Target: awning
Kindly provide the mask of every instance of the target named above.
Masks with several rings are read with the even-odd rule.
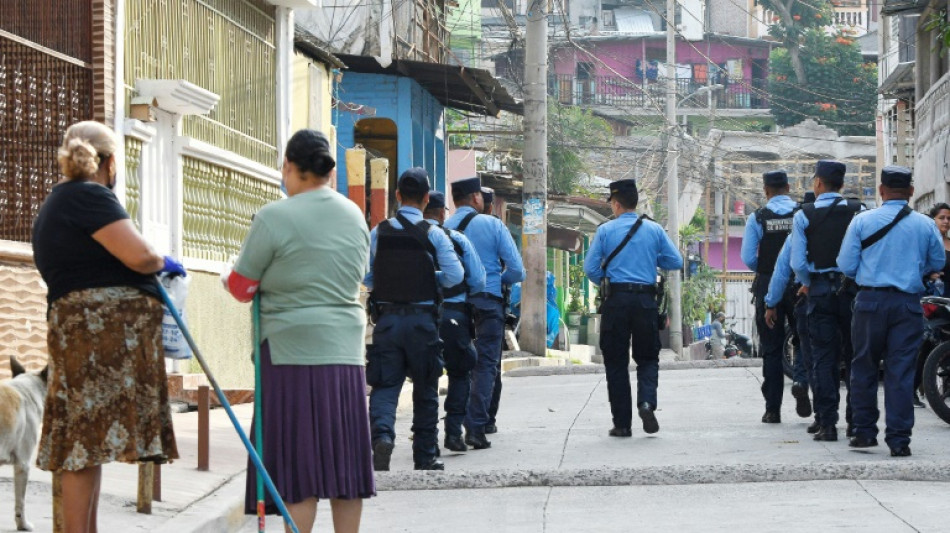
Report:
[[[491,73],[485,70],[445,64],[395,59],[388,67],[382,67],[373,57],[343,54],[336,55],[346,66],[349,71],[362,73],[385,74],[411,78],[429,92],[444,106],[490,116],[497,116],[501,110],[523,115],[523,104],[515,100]]]
[[[310,57],[321,61],[331,66],[339,68],[344,66],[340,60],[330,52],[326,44],[321,41],[302,27],[298,26],[295,29],[295,35],[294,40],[296,48]]]
[[[931,0],[884,0],[881,12],[882,15],[908,14],[922,12],[929,4]]]
[[[899,97],[908,93],[913,93],[915,89],[914,69],[915,61],[899,63],[889,75],[882,82],[879,88],[879,92],[884,95]]]

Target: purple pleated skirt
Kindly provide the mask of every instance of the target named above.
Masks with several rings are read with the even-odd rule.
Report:
[[[312,497],[319,499],[351,499],[372,497],[376,494],[366,396],[364,367],[352,365],[272,365],[267,341],[261,347],[263,442],[263,463],[285,503],[298,503]],[[244,513],[256,515],[256,470],[249,460]],[[265,490],[266,514],[278,514],[277,507]],[[254,434],[255,419],[252,425],[251,440]]]

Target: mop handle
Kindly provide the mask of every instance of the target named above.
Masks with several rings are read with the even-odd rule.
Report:
[[[261,460],[236,417],[230,405],[205,361],[185,324],[160,280],[156,279],[159,293],[164,303],[180,329],[195,357],[206,376],[215,393],[217,398],[227,413],[230,420],[248,453],[250,459],[261,476],[267,489],[274,501],[286,524],[295,533],[299,532],[271,478],[265,469]]]
[[[254,395],[255,442],[257,455],[264,460],[262,430],[263,420],[262,416],[261,355],[260,298],[260,291],[254,295],[252,306],[253,339],[254,345],[255,384]],[[259,469],[256,473],[256,485],[258,528],[258,533],[265,533],[265,503],[263,478]]]

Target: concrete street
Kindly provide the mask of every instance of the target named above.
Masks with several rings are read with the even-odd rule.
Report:
[[[950,460],[947,456],[950,427],[926,409],[918,411],[911,459],[891,459],[884,445],[866,452],[850,450],[842,433],[838,443],[816,443],[804,432],[808,422],[797,417],[789,400],[783,408],[783,425],[761,424],[760,368],[752,367],[660,371],[659,434],[645,436],[634,419],[634,438],[619,439],[606,436],[611,424],[603,374],[506,377],[498,432],[490,450],[443,454],[447,469],[444,473],[412,472],[409,405],[400,408],[392,472],[379,474],[380,496],[366,502],[363,531],[539,532],[656,530],[663,531],[795,531],[804,530],[945,531],[946,494],[950,492]],[[252,522],[240,516],[245,456],[221,409],[212,412],[213,428],[211,473],[194,471],[194,413],[176,415],[175,422],[184,459],[163,469],[166,502],[156,502],[154,515],[147,517],[134,513],[135,468],[119,464],[106,467],[101,531],[253,531]],[[27,509],[38,531],[49,531],[49,476],[34,471]],[[11,468],[0,469],[0,532],[13,530]],[[331,531],[328,506],[322,503],[316,531]],[[268,531],[281,531],[279,517],[268,517]],[[250,409],[240,407],[241,418],[246,420]]]

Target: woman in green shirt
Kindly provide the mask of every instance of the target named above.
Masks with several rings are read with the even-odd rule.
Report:
[[[335,532],[358,531],[363,499],[375,495],[365,390],[364,357],[365,312],[360,302],[360,285],[368,263],[370,236],[361,210],[352,202],[329,186],[336,168],[327,137],[314,130],[300,130],[288,142],[282,175],[289,198],[266,205],[256,214],[233,271],[227,278],[228,290],[240,301],[250,301],[258,288],[261,293],[261,378],[262,413],[263,433],[264,463],[301,532],[313,529],[318,499],[330,499]],[[255,469],[249,463],[245,513],[256,515]],[[270,498],[266,501],[268,514],[278,514]]]

